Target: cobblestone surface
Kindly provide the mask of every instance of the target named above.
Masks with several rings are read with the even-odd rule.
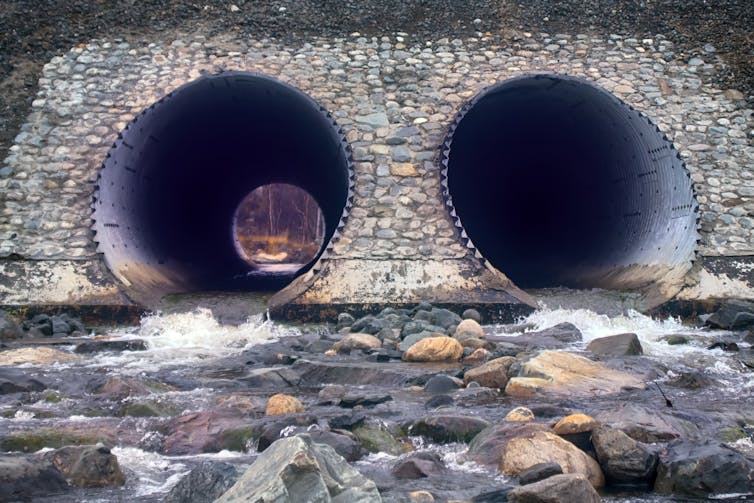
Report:
[[[96,40],[56,57],[45,65],[32,111],[0,169],[0,258],[14,254],[33,259],[82,259],[97,255],[91,229],[91,199],[98,168],[116,136],[136,114],[175,88],[199,77],[202,71],[240,70],[266,73],[301,88],[329,110],[346,133],[356,162],[356,197],[348,224],[330,256],[337,258],[460,258],[468,252],[457,238],[440,196],[438,149],[458,108],[488,84],[529,72],[558,72],[587,78],[649,115],[676,145],[692,174],[701,210],[701,252],[706,255],[741,255],[754,253],[754,119],[741,92],[711,88],[703,77],[718,72],[723,64],[714,52],[691,58],[679,57],[670,41],[660,36],[644,39],[521,32],[503,45],[481,37],[416,43],[403,36],[318,38],[295,46],[270,40],[240,40],[232,35],[209,38],[189,35],[137,47],[118,40]]]

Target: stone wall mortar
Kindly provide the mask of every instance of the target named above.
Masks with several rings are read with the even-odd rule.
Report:
[[[170,41],[135,47],[120,41],[96,40],[73,49],[45,65],[33,110],[0,169],[0,257],[16,254],[29,259],[85,259],[97,256],[91,225],[91,201],[98,170],[115,137],[134,116],[169,92],[209,71],[234,70],[262,72],[299,87],[331,112],[350,142],[355,162],[356,198],[346,226],[330,253],[329,258],[441,259],[465,257],[467,251],[459,239],[442,201],[437,151],[458,108],[488,85],[525,73],[556,72],[582,77],[599,84],[650,117],[675,144],[689,168],[699,198],[702,255],[754,255],[754,116],[738,91],[713,89],[703,81],[723,64],[714,53],[684,61],[674,53],[672,43],[660,36],[642,39],[522,33],[504,42],[483,38],[410,42],[401,34],[375,38],[315,39],[295,48],[270,40],[239,40],[232,35],[209,38],[181,35]]]

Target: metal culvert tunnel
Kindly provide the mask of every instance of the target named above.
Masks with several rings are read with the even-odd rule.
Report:
[[[119,136],[102,165],[94,196],[94,222],[95,237],[110,269],[120,279],[131,299],[149,306],[166,293],[187,291],[279,289],[296,276],[266,278],[248,274],[251,268],[236,250],[232,223],[240,201],[256,187],[273,183],[292,184],[309,192],[321,209],[325,223],[324,249],[337,230],[352,195],[353,178],[350,151],[340,130],[327,112],[303,92],[267,76],[242,72],[226,72],[201,78],[174,91],[138,115]]]
[[[697,245],[697,207],[688,173],[669,140],[650,120],[605,90],[585,80],[559,75],[531,75],[504,81],[483,91],[462,108],[450,129],[442,152],[443,184],[448,207],[462,233],[486,260],[523,288],[566,286],[581,288],[633,289],[655,284],[671,291],[691,266]]]

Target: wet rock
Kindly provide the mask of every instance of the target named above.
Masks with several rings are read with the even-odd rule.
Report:
[[[508,501],[508,494],[514,487],[505,487],[503,488],[497,489],[490,491],[486,491],[482,493],[476,495],[471,498],[471,503],[503,503]]]
[[[23,392],[41,391],[47,388],[47,385],[35,378],[30,377],[27,371],[6,367],[0,367],[0,395]]]
[[[98,394],[107,394],[119,399],[134,396],[141,396],[150,394],[154,392],[176,391],[176,388],[169,385],[139,378],[114,376],[110,378],[104,383],[94,388],[94,392]]]
[[[452,405],[454,401],[453,397],[443,394],[434,396],[426,401],[424,405],[425,409],[434,409],[445,406]]]
[[[706,349],[711,350],[716,349],[720,349],[724,351],[731,352],[736,352],[740,351],[740,349],[736,342],[732,342],[718,341],[708,346]]]
[[[666,382],[670,386],[686,389],[698,389],[707,387],[713,382],[711,379],[700,372],[696,371],[692,371],[688,372],[683,372],[673,377]]]
[[[352,333],[356,333],[375,334],[388,327],[388,323],[383,319],[368,315],[354,322],[350,329]]]
[[[396,462],[390,472],[398,479],[416,479],[440,475],[444,472],[445,467],[441,459],[437,454],[429,452],[415,452],[403,457]]]
[[[430,311],[431,317],[431,323],[437,326],[443,327],[447,331],[451,326],[460,324],[462,320],[457,314],[447,309],[438,308],[434,308]]]
[[[209,411],[201,411],[188,414],[177,418],[173,421],[168,434],[163,443],[162,450],[167,454],[175,455],[194,454],[206,452],[218,452],[226,447],[227,433],[245,425],[244,417],[236,413]]]
[[[478,367],[466,371],[464,375],[464,382],[466,385],[473,381],[485,387],[496,388],[505,388],[508,382],[508,372],[511,367],[516,361],[514,357],[507,356],[494,359]]]
[[[277,390],[296,386],[302,380],[294,364],[288,367],[280,367],[254,368],[245,373],[243,377],[235,378],[235,380],[242,383],[249,388],[258,389],[270,389]]]
[[[328,420],[328,425],[333,429],[341,429],[350,430],[357,426],[361,425],[366,420],[366,415],[360,412],[351,412],[353,413],[336,416]]]
[[[366,420],[351,430],[363,447],[370,452],[384,452],[388,454],[395,455],[403,454],[407,450],[406,445],[400,442],[397,438],[397,432],[390,428],[386,423],[373,420]]]
[[[228,463],[204,461],[195,467],[177,483],[163,499],[161,503],[211,503],[235,484],[240,475],[236,467]]]
[[[330,362],[309,360],[301,358],[292,365],[293,370],[299,374],[301,382],[316,383],[345,383],[352,385],[402,386],[413,377],[423,373],[421,369],[411,370],[402,365],[396,366],[386,363],[374,363],[362,361],[356,362]]]
[[[679,345],[688,344],[690,340],[689,338],[683,335],[677,334],[673,334],[661,338],[669,345]]]
[[[374,482],[366,478],[353,468],[329,446],[314,443],[307,434],[294,437],[280,439],[260,455],[254,463],[229,490],[216,500],[219,503],[230,503],[252,501],[357,501],[365,503],[380,502],[381,498]]]
[[[463,353],[463,349],[459,342],[452,338],[448,337],[431,337],[419,341],[413,345],[404,353],[403,357],[404,361],[415,362],[448,361],[459,361]]]
[[[9,314],[2,310],[0,310],[0,341],[6,341],[18,339],[23,337],[23,332],[16,322]]]
[[[433,332],[444,333],[444,329],[441,327],[436,327],[430,324],[426,321],[420,320],[408,321],[410,322],[405,323],[401,329],[400,336],[404,339],[410,335],[422,332]]]
[[[366,395],[351,393],[343,396],[339,403],[340,406],[346,408],[353,408],[359,406],[368,408],[369,407],[373,407],[379,404],[393,400],[392,396],[387,394],[372,394]]]
[[[725,301],[717,311],[707,318],[705,322],[708,326],[729,330],[736,330],[750,327],[754,327],[754,302],[733,299]]]
[[[73,445],[92,445],[100,443],[108,445],[114,445],[119,433],[112,425],[94,425],[87,422],[77,427],[72,426],[54,427],[42,427],[27,431],[19,432],[0,437],[0,450],[11,452],[35,452],[46,447],[55,449]]]
[[[540,481],[552,476],[562,474],[563,472],[562,468],[558,463],[552,462],[540,463],[532,466],[519,474],[518,478],[521,485],[526,485]]]
[[[325,385],[319,392],[318,395],[319,405],[334,404],[338,404],[343,397],[346,393],[346,389],[345,386],[337,384]]]
[[[482,322],[481,315],[476,309],[470,308],[465,310],[464,310],[461,316],[462,319],[470,319],[475,321],[479,324],[483,323]]]
[[[520,406],[513,409],[507,413],[504,419],[505,421],[520,422],[524,422],[533,421],[535,418],[534,413],[530,409]]]
[[[621,431],[607,426],[602,426],[595,429],[592,433],[592,441],[600,464],[610,484],[650,484],[654,479],[656,472],[658,458],[656,454],[637,442]]]
[[[498,466],[500,462],[502,455],[510,441],[516,438],[527,438],[538,432],[550,431],[550,429],[546,424],[530,422],[525,423],[513,422],[504,422],[486,428],[477,434],[471,442],[465,457],[470,460],[481,464]]]
[[[633,333],[624,333],[593,339],[588,345],[586,349],[594,354],[612,357],[643,355],[643,349],[637,335]]]
[[[424,392],[435,394],[446,393],[450,393],[457,390],[459,387],[459,383],[456,379],[446,375],[437,375],[430,378],[424,386]]]
[[[466,442],[470,442],[482,431],[490,426],[489,422],[481,418],[474,416],[455,414],[440,414],[425,417],[413,423],[409,429],[410,435],[420,435],[428,438],[437,443]]]
[[[21,364],[44,365],[49,365],[55,363],[62,363],[76,361],[81,357],[66,352],[47,347],[25,347],[22,348],[7,350],[0,352],[0,365],[16,365]]]
[[[483,329],[479,323],[472,319],[463,319],[457,326],[453,336],[460,341],[469,338],[484,338],[485,334]]]
[[[480,365],[484,363],[490,358],[491,352],[483,347],[479,347],[481,348],[474,349],[472,353],[467,356],[463,358],[462,362],[466,365],[470,365],[475,366]]]
[[[47,497],[63,493],[70,487],[58,469],[49,461],[40,456],[2,455],[0,459],[0,501],[27,501],[36,497]]]
[[[63,474],[68,482],[77,487],[91,488],[102,487],[118,487],[125,484],[125,478],[118,463],[116,456],[111,453],[109,449],[101,445],[87,445],[85,446],[67,446],[59,449],[49,454],[49,458],[57,469]]]
[[[339,353],[345,353],[347,354],[354,350],[360,350],[366,352],[381,347],[382,341],[373,335],[362,333],[352,333],[347,335],[342,339],[334,344],[332,348]]]
[[[299,413],[304,411],[304,406],[298,399],[292,396],[283,394],[275,394],[268,399],[265,410],[265,415],[267,416],[291,414]]]
[[[565,322],[537,332],[529,332],[524,335],[532,337],[536,336],[541,337],[550,337],[563,343],[573,343],[582,341],[582,335],[579,329],[575,325]]]
[[[674,416],[661,410],[657,410],[633,403],[623,403],[599,411],[593,416],[598,423],[618,429],[622,431],[635,440],[645,443],[666,442],[680,437],[687,438],[698,438],[700,434],[698,427],[689,421]]]
[[[540,394],[560,396],[576,396],[587,397],[618,393],[625,389],[644,389],[645,385],[640,379],[632,375],[611,369],[581,356],[566,352],[552,351],[544,351],[522,364],[518,377],[511,378],[506,387],[506,394],[522,398],[531,397]]]
[[[351,462],[359,460],[366,454],[365,450],[357,440],[347,435],[328,431],[317,430],[308,433],[315,443],[328,445],[347,461]]]
[[[299,414],[295,415],[266,417],[253,427],[253,435],[258,451],[262,452],[283,436],[288,436],[288,432],[296,431],[317,423],[317,418],[309,414]]]
[[[588,479],[581,474],[564,474],[553,476],[538,482],[512,489],[507,495],[509,503],[600,503],[602,500]]]
[[[148,349],[145,341],[138,339],[132,339],[130,340],[96,340],[84,342],[77,345],[74,351],[79,354],[86,353],[91,353],[109,351],[144,351]]]
[[[661,455],[654,490],[661,494],[672,494],[696,498],[707,498],[713,494],[750,494],[754,492],[754,461],[748,459],[736,452],[723,447],[715,442],[709,441],[700,444],[686,441],[678,441],[671,444],[666,455]]]
[[[141,401],[139,402],[132,402],[124,404],[118,411],[117,415],[123,417],[168,417],[172,416],[176,413],[176,409],[168,404],[162,403],[155,401]]]
[[[584,475],[595,488],[603,487],[605,483],[604,475],[598,463],[592,458],[569,442],[550,432],[540,431],[526,438],[515,438],[509,441],[503,453],[499,468],[501,472],[510,475],[518,475],[523,471],[539,463],[553,462],[558,463],[566,474],[575,473]]]

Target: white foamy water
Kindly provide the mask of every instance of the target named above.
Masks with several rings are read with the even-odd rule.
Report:
[[[144,339],[148,349],[144,351],[127,351],[111,356],[104,355],[91,361],[91,365],[113,367],[123,370],[149,371],[172,365],[190,365],[205,360],[223,357],[238,353],[249,347],[299,333],[295,329],[275,324],[260,314],[249,318],[245,323],[237,326],[220,324],[208,309],[199,308],[189,313],[151,315],[143,318],[139,327],[117,330],[109,334],[116,337]]]

